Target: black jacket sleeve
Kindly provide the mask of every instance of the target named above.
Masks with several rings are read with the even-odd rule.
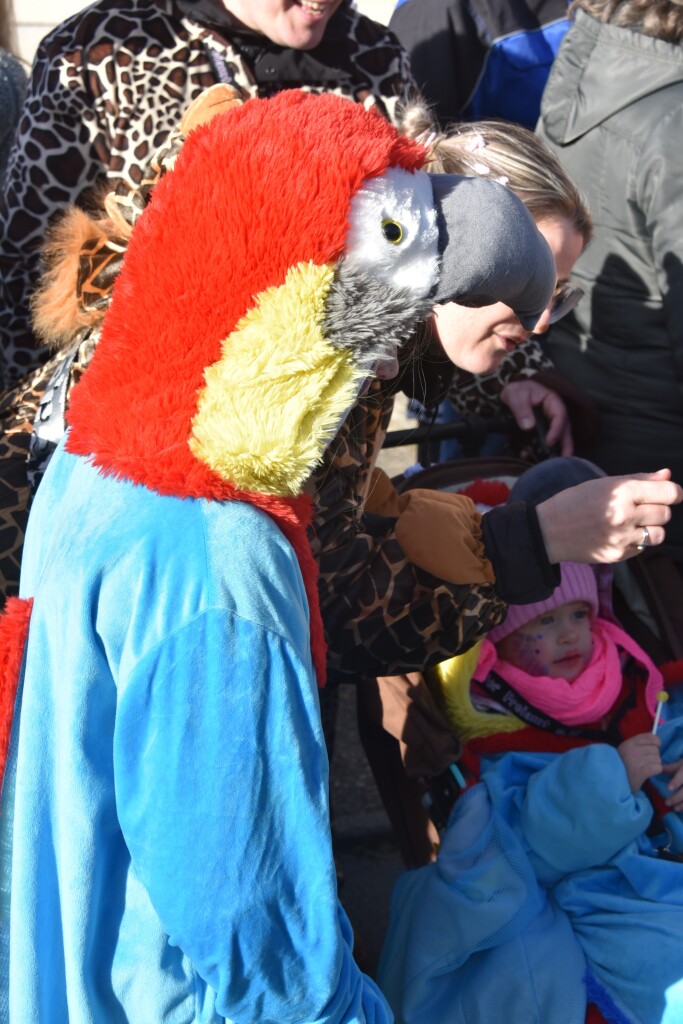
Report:
[[[527,604],[547,599],[560,582],[560,568],[549,563],[535,506],[524,502],[516,502],[493,509],[482,518],[482,528],[485,551],[493,566],[496,579],[495,588],[497,595],[509,604]]]

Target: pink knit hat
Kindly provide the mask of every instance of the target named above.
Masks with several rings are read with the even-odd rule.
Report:
[[[488,634],[488,638],[494,645],[538,616],[561,605],[576,601],[585,601],[591,606],[594,618],[598,613],[599,605],[596,576],[592,566],[571,562],[562,562],[560,566],[561,570],[561,582],[548,599],[531,604],[509,605],[506,619]]]

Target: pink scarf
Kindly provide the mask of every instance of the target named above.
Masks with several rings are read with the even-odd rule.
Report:
[[[663,685],[661,674],[646,653],[619,626],[597,617],[592,624],[594,645],[591,660],[581,674],[573,681],[545,676],[534,676],[498,658],[494,645],[488,640],[484,641],[479,661],[473,678],[481,682],[492,669],[521,696],[537,709],[569,726],[598,722],[615,704],[622,687],[622,675],[620,649],[632,655],[647,673],[646,703],[653,716],[657,700],[656,695]]]

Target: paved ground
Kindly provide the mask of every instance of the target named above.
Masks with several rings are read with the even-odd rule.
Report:
[[[331,769],[331,795],[335,859],[340,878],[340,897],[357,935],[357,959],[364,970],[373,976],[387,925],[391,895],[395,881],[404,869],[393,834],[357,735],[354,686],[346,685],[341,687],[336,743]]]

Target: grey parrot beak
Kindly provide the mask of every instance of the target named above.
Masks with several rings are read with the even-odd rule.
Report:
[[[441,304],[453,301],[463,305],[477,307],[502,302],[513,310],[526,330],[532,330],[550,301],[556,285],[556,267],[550,249],[522,202],[506,187],[490,180],[434,173],[431,179],[438,219],[441,262],[439,281],[432,301]]]

